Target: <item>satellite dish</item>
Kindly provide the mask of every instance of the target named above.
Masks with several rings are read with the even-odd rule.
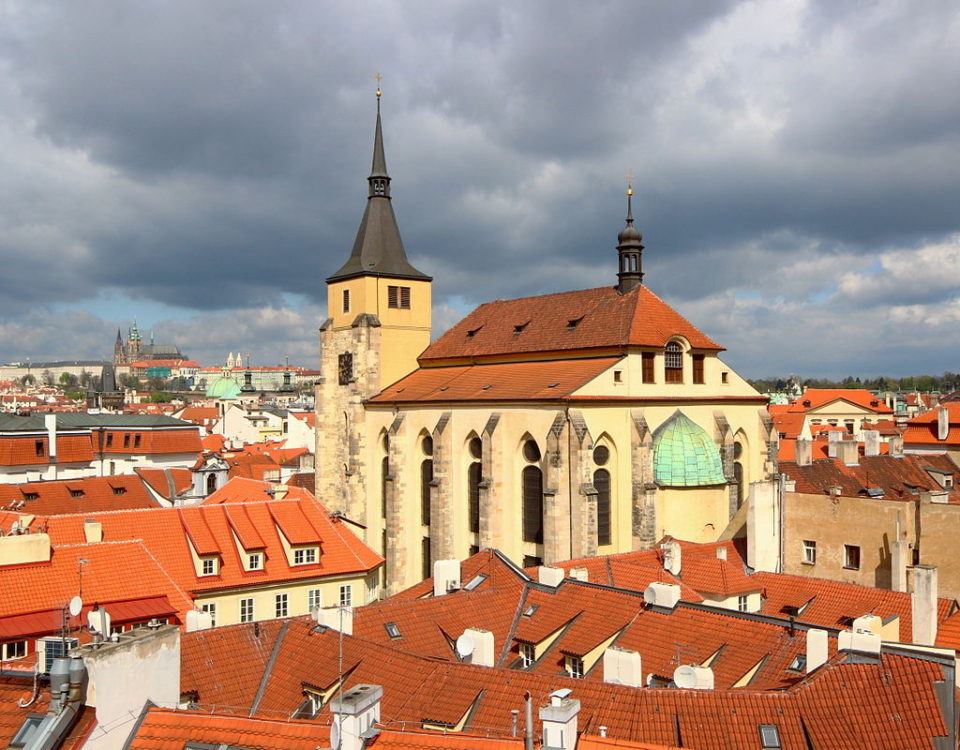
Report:
[[[464,633],[456,640],[456,650],[457,654],[461,659],[465,659],[473,654],[475,647],[474,639],[469,634]]]
[[[71,616],[77,616],[81,613],[83,606],[83,601],[79,595],[75,596],[70,600],[68,609]]]
[[[338,750],[340,745],[340,730],[338,722],[335,719],[331,725],[330,730],[330,745],[333,750]]]

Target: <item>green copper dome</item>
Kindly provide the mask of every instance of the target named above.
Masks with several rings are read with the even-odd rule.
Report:
[[[222,376],[212,382],[208,387],[206,391],[206,396],[212,398],[217,398],[223,400],[228,400],[235,399],[240,392],[240,387],[232,377]]]
[[[654,473],[656,482],[661,486],[674,487],[690,487],[726,484],[719,450],[704,430],[678,410],[654,432]]]

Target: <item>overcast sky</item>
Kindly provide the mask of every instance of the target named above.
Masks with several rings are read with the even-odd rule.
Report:
[[[435,335],[482,301],[615,283],[617,232],[623,227],[625,175],[634,173],[635,216],[644,236],[645,283],[728,349],[723,357],[746,377],[795,372],[804,376],[935,374],[960,368],[960,8],[956,1],[710,0],[497,2],[160,0],[0,0],[0,357],[2,361],[109,357],[117,329],[134,321],[205,365],[221,364],[229,351],[251,352],[253,364],[317,364],[317,327],[325,316],[325,282],[348,256],[365,203],[375,116],[375,73],[382,72],[385,142],[395,209],[412,263],[434,277]]]

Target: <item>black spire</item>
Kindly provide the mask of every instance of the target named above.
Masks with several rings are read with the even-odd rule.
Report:
[[[368,181],[368,202],[350,256],[345,264],[335,273],[326,279],[331,282],[364,275],[394,277],[430,281],[431,277],[424,274],[410,264],[407,258],[391,203],[390,186],[391,179],[387,172],[383,142],[380,109],[381,91],[377,88],[377,113],[373,157],[371,171]]]
[[[618,291],[622,294],[629,292],[641,285],[643,276],[641,268],[642,252],[644,248],[642,244],[642,235],[638,229],[633,226],[632,205],[633,190],[628,182],[627,197],[627,215],[625,228],[619,233],[617,249],[619,254]]]

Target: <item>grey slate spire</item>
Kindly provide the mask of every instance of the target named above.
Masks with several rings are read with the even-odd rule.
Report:
[[[632,199],[633,191],[632,186],[628,184],[627,195],[627,215],[625,228],[619,233],[617,249],[619,257],[618,290],[622,295],[640,286],[643,278],[642,265],[642,252],[644,248],[642,244],[642,234],[633,224],[634,220],[632,214]]]
[[[377,95],[377,114],[373,157],[371,173],[368,179],[368,202],[350,256],[345,264],[335,273],[326,279],[328,283],[358,276],[381,276],[430,281],[431,277],[424,274],[410,264],[407,258],[391,203],[390,186],[391,179],[387,172],[383,142],[380,109],[380,92],[378,88]]]

